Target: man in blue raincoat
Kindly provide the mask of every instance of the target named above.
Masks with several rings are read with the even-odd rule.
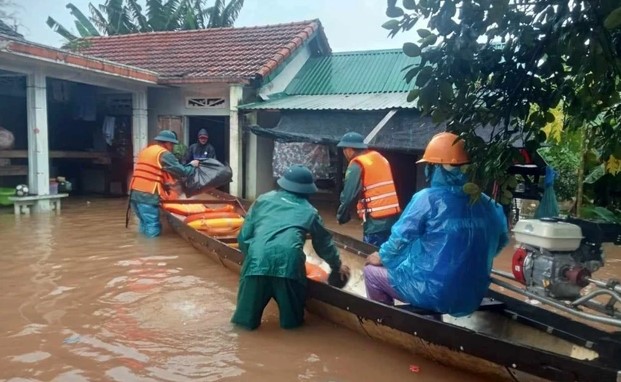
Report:
[[[349,278],[349,268],[341,263],[338,251],[318,212],[308,201],[308,196],[317,191],[311,172],[305,166],[295,165],[287,169],[283,175],[277,182],[281,189],[261,195],[251,207],[238,237],[239,247],[245,256],[241,273],[236,310],[231,321],[239,326],[252,330],[259,326],[264,308],[273,297],[277,301],[280,314],[280,327],[287,329],[295,328],[303,324],[307,280],[305,267],[306,257],[303,249],[307,234],[311,235],[313,247],[317,254],[327,262],[334,273],[340,273],[343,279]]]
[[[507,223],[501,207],[484,194],[474,204],[463,189],[468,179],[459,167],[469,162],[463,141],[452,133],[441,133],[433,137],[419,163],[427,163],[426,173],[431,183],[430,187],[416,193],[395,225],[387,242],[381,246],[379,251],[369,256],[364,271],[365,284],[369,298],[387,304],[393,304],[396,299],[420,308],[457,317],[467,315],[477,310],[489,287],[492,261],[508,242],[508,232]]]

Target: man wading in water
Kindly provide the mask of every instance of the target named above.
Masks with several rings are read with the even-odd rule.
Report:
[[[160,235],[161,229],[159,205],[161,200],[169,199],[169,188],[179,179],[191,175],[199,164],[199,160],[193,160],[187,165],[181,164],[172,152],[174,145],[178,143],[175,133],[169,130],[162,130],[154,139],[156,143],[147,147],[140,152],[134,170],[130,185],[130,206],[135,212],[140,222],[140,232],[149,237],[156,237]]]
[[[311,234],[313,247],[317,254],[329,264],[334,275],[340,274],[342,280],[349,279],[349,268],[341,263],[338,251],[318,212],[308,201],[308,197],[317,191],[311,172],[305,166],[294,165],[287,169],[284,174],[277,182],[281,189],[261,195],[252,206],[248,212],[238,238],[239,247],[245,256],[241,272],[236,311],[231,321],[236,324],[251,330],[259,327],[264,308],[273,297],[277,301],[280,313],[280,327],[287,329],[299,327],[303,323],[307,281],[305,265],[306,257],[303,249],[307,234]]]

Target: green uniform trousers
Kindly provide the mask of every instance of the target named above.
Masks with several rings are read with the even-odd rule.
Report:
[[[280,316],[280,327],[286,329],[292,329],[302,325],[304,318],[304,307],[306,295],[306,286],[298,281],[291,279],[279,277],[265,276],[246,276],[241,278],[238,293],[236,310],[232,318],[231,322],[248,329],[253,330],[259,327],[264,309],[273,297],[278,304]]]

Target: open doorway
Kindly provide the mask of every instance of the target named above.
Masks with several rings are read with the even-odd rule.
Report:
[[[217,160],[223,163],[229,163],[229,117],[213,116],[190,116],[188,119],[189,145],[193,144],[197,142],[198,132],[202,129],[206,129],[209,136],[208,142],[215,148]]]
[[[189,145],[197,142],[198,132],[202,129],[206,129],[209,136],[208,142],[214,147],[216,154],[216,159],[223,163],[229,163],[229,142],[230,138],[229,131],[229,117],[215,116],[189,116],[188,121]],[[229,192],[229,186],[228,184],[218,188],[220,191]]]

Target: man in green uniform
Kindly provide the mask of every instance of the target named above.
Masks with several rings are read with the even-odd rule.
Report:
[[[294,165],[289,168],[277,182],[281,189],[261,195],[251,207],[238,237],[239,247],[245,256],[241,274],[236,310],[230,322],[251,330],[256,329],[260,324],[263,311],[271,298],[275,299],[279,307],[281,327],[287,329],[299,327],[303,323],[306,292],[306,276],[305,265],[306,259],[303,249],[307,234],[311,234],[313,247],[317,254],[329,264],[333,272],[340,272],[342,278],[349,278],[349,268],[341,263],[338,251],[318,212],[308,201],[308,196],[317,191],[311,172],[305,166]]]
[[[169,181],[186,177],[192,174],[199,163],[197,160],[193,161],[186,165],[180,163],[172,152],[174,144],[178,143],[176,135],[173,131],[163,130],[154,138],[155,143],[140,152],[135,166],[130,187],[130,205],[140,220],[140,232],[150,238],[159,236],[161,232],[161,227],[159,213],[159,205],[162,198],[168,194]],[[126,215],[126,228],[130,216]]]

